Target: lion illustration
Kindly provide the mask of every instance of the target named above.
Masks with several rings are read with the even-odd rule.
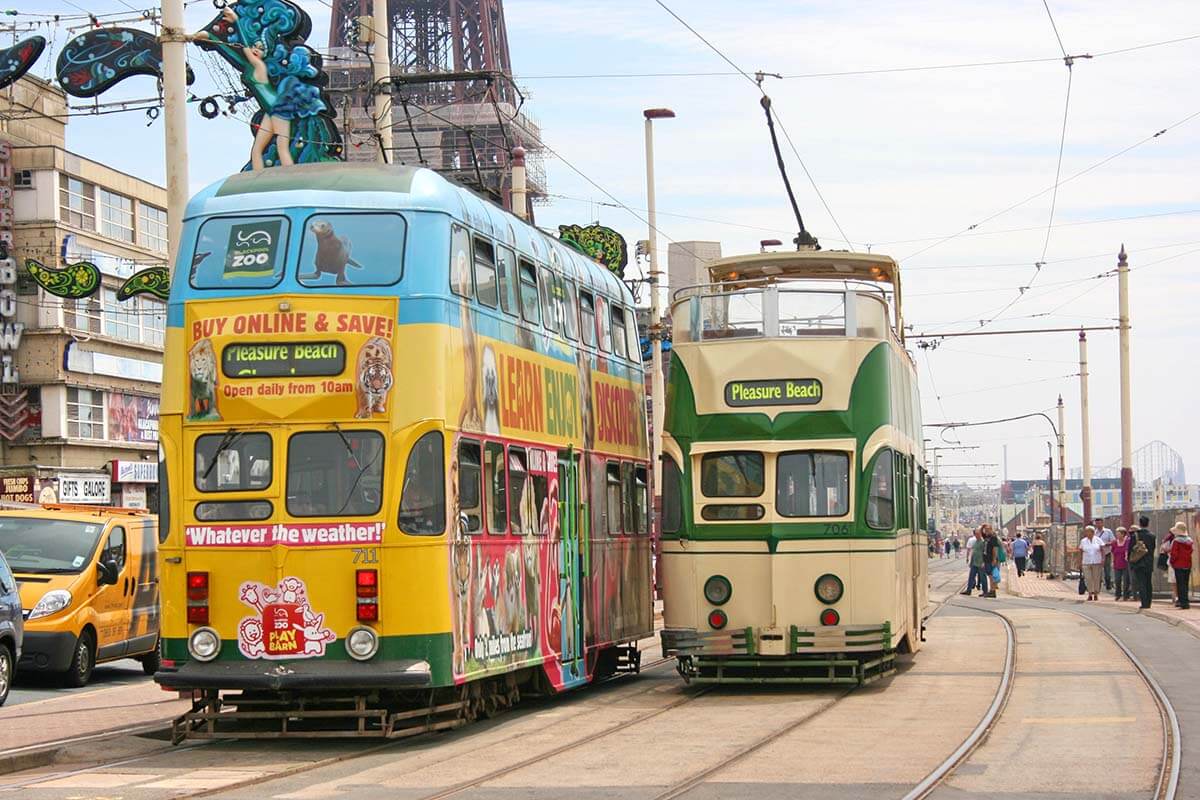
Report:
[[[386,413],[387,396],[393,384],[392,357],[391,347],[385,339],[378,337],[372,337],[360,349],[357,360],[355,393],[357,400],[356,418],[368,418],[375,413]]]
[[[207,339],[199,339],[189,351],[190,394],[188,420],[204,420],[221,419],[216,407],[216,400],[218,385],[218,370],[216,353],[211,341]]]

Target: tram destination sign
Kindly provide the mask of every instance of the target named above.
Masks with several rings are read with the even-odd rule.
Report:
[[[330,376],[340,375],[344,371],[346,354],[344,344],[337,342],[295,342],[291,343],[236,343],[226,346],[222,352],[222,371],[226,377],[247,379],[264,378]]]
[[[823,394],[821,382],[813,377],[800,379],[780,379],[745,381],[731,381],[725,385],[725,403],[730,406],[799,405],[810,405],[820,403]]]

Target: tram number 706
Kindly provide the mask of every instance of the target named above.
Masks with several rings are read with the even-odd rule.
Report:
[[[379,563],[378,548],[356,548],[352,551],[354,552],[352,564],[374,564]]]
[[[849,533],[849,525],[844,523],[840,524],[834,524],[826,524],[824,532],[827,535],[845,535]]]

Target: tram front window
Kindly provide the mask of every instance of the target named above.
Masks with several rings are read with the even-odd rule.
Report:
[[[289,441],[288,448],[286,508],[289,514],[296,517],[375,515],[380,510],[383,464],[384,437],[374,431],[335,431],[296,433]]]
[[[705,454],[701,462],[701,492],[708,497],[758,497],[764,492],[764,458],[762,452],[746,451],[731,451]]]
[[[846,453],[822,451],[794,451],[780,454],[777,459],[776,486],[776,510],[783,517],[843,517],[848,511],[849,477],[849,458]]]

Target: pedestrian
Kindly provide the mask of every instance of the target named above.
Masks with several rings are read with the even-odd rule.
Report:
[[[1027,559],[1029,547],[1028,541],[1024,539],[1021,532],[1017,532],[1016,537],[1012,544],[1012,550],[1013,560],[1016,566],[1018,577],[1022,577],[1025,573]]]
[[[1188,532],[1187,525],[1182,522],[1177,522],[1172,529],[1169,553],[1169,563],[1174,572],[1176,592],[1176,605],[1182,609],[1190,609],[1190,575],[1194,545],[1193,541]]]
[[[1032,555],[1035,571],[1044,578],[1044,569],[1046,549],[1046,543],[1040,531],[1035,531],[1032,544]]]
[[[952,548],[951,539],[946,539],[944,543],[944,557],[948,559],[950,556]]]
[[[1119,601],[1132,599],[1132,578],[1130,564],[1128,559],[1130,546],[1133,540],[1125,527],[1121,526],[1116,529],[1114,542],[1112,546],[1112,553],[1114,573],[1115,599]]]
[[[989,525],[985,523],[980,530],[983,537],[983,558],[985,574],[993,579],[989,590],[986,584],[982,597],[996,598],[996,587],[1000,581],[999,568],[1000,559],[998,553],[1001,547],[998,537]]]
[[[954,556],[957,560],[961,555],[961,550],[962,544],[960,539],[956,535],[953,541]]]
[[[1081,552],[1083,577],[1085,581],[1088,601],[1098,600],[1098,595],[1102,579],[1104,560],[1104,548],[1097,536],[1095,526],[1089,525],[1084,528],[1084,537],[1080,540],[1079,547]]]
[[[1112,590],[1112,581],[1113,557],[1111,551],[1111,546],[1115,540],[1115,535],[1113,531],[1106,527],[1102,518],[1095,518],[1093,522],[1096,530],[1097,537],[1105,549],[1104,554],[1103,573],[1105,589]]]
[[[1152,571],[1155,560],[1154,555],[1156,544],[1154,535],[1148,530],[1149,518],[1143,515],[1139,517],[1139,526],[1132,531],[1129,559],[1136,589],[1138,593],[1141,609],[1150,609],[1152,602]]]
[[[980,596],[986,596],[988,589],[988,577],[984,562],[984,550],[985,538],[981,532],[975,533],[968,539],[969,580],[966,589],[962,594],[971,595],[977,586],[980,590]]]

